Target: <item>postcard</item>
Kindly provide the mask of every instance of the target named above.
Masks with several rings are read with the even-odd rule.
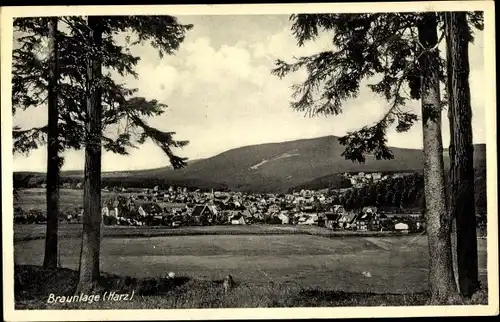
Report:
[[[11,321],[259,319],[376,317],[473,316],[498,314],[498,247],[494,5],[492,1],[399,2],[206,5],[2,7],[1,13],[2,51],[2,212],[4,304],[5,319]]]

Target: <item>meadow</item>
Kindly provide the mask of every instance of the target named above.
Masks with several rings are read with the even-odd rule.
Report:
[[[14,206],[22,208],[24,211],[35,210],[40,210],[44,212],[46,211],[46,191],[42,188],[31,188],[29,189],[23,189],[19,191],[19,196],[18,200],[14,201]],[[83,189],[74,189],[62,188],[60,191],[60,207],[63,212],[68,211],[73,211],[77,208],[83,207]],[[112,191],[101,191],[103,203],[110,198],[114,198],[119,194]],[[162,203],[162,207],[181,207],[185,205],[181,203]],[[126,198],[133,193],[118,193]]]
[[[150,227],[104,226],[101,247],[101,267],[103,280],[100,284],[103,290],[134,291],[139,295],[131,302],[98,302],[83,305],[79,303],[61,304],[48,304],[46,300],[50,293],[71,295],[76,285],[80,246],[81,224],[61,224],[59,229],[60,269],[46,271],[39,266],[43,263],[45,225],[14,225],[14,254],[16,282],[15,293],[16,309],[37,309],[170,308],[259,307],[423,305],[428,299],[428,258],[427,235],[394,236],[394,232],[357,232],[355,237],[348,231],[332,231],[323,227],[287,225],[266,225],[183,227],[178,228]],[[30,189],[17,205],[26,210],[45,206],[45,194],[43,189]],[[61,194],[62,208],[73,209],[82,203],[82,190],[62,189]],[[481,283],[486,287],[486,239],[478,239]],[[230,273],[237,282],[237,287],[227,295],[223,292],[219,281]],[[488,291],[484,291],[470,303],[486,304]],[[173,272],[178,276],[174,279],[166,279],[168,272]],[[112,196],[114,192],[103,192],[103,199]]]
[[[101,246],[101,270],[111,276],[126,276],[130,288],[134,281],[156,281],[156,287],[151,296],[139,297],[135,303],[129,302],[125,308],[160,307],[164,308],[193,307],[233,307],[347,305],[351,301],[353,305],[391,305],[424,304],[427,290],[428,253],[426,236],[384,237],[343,237],[327,238],[319,236],[297,235],[258,235],[182,236],[126,238],[120,237],[104,237]],[[25,269],[42,263],[44,242],[40,239],[15,243],[15,264]],[[75,275],[78,267],[80,239],[69,236],[60,240],[60,259],[62,267]],[[162,297],[160,283],[170,271],[187,282],[169,289],[173,296]],[[222,294],[215,281],[219,281],[230,273],[239,285],[230,295]],[[479,240],[480,275],[482,283],[486,286],[486,240]],[[55,282],[38,293],[47,295],[51,288],[72,286],[76,280],[76,276],[66,284]],[[29,308],[34,302],[36,307],[50,307],[45,301],[21,301],[20,306]],[[110,303],[95,303],[88,308],[102,308]],[[134,289],[141,293],[140,288],[136,285]],[[124,303],[117,303],[118,307],[123,307]]]

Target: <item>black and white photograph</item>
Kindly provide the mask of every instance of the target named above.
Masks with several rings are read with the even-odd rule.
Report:
[[[498,249],[494,5],[492,1],[368,3],[116,6],[2,7],[2,211],[4,310],[8,321],[109,320],[347,317],[498,315]]]

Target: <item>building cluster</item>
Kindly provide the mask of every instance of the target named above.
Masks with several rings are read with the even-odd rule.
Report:
[[[338,195],[331,193],[330,189],[314,190],[305,189],[285,194],[244,193],[240,192],[190,190],[185,187],[163,187],[157,186],[151,189],[112,187],[103,187],[102,219],[105,225],[162,226],[171,227],[201,225],[242,225],[259,223],[264,224],[305,225],[321,226],[334,230],[383,231],[399,230],[404,231],[417,231],[425,229],[425,223],[421,213],[407,214],[384,213],[375,207],[363,207],[366,203],[358,206],[356,210],[346,210],[340,203]],[[342,173],[341,176],[350,181],[352,188],[344,188],[336,189],[339,193],[395,178],[407,176],[412,173],[394,173],[386,174],[379,172]],[[14,219],[16,223],[40,223],[46,221],[46,215],[38,209],[26,211],[16,206]],[[72,211],[61,211],[60,216],[61,221],[72,222],[80,222],[83,217],[83,210],[80,206]],[[82,189],[82,182],[63,183],[62,188]]]
[[[356,188],[360,188],[365,185],[387,180],[391,179],[399,178],[413,174],[404,172],[398,173],[384,174],[380,172],[364,173],[366,172],[355,172],[351,173],[347,172],[342,174],[342,176],[350,181],[352,187]]]
[[[365,207],[356,211],[347,211],[343,206],[334,204],[332,198],[328,196],[325,190],[304,190],[288,194],[250,194],[238,192],[227,192],[215,191],[209,192],[189,191],[185,188],[173,188],[163,189],[156,187],[152,189],[133,190],[122,189],[116,196],[104,201],[102,209],[103,223],[111,225],[156,226],[166,226],[170,227],[202,225],[237,225],[256,224],[315,225],[337,230],[376,231],[400,230],[407,231],[423,229],[423,221],[420,214],[408,215],[382,214],[374,207]],[[68,215],[68,220],[74,220],[82,217],[82,209],[79,214]]]

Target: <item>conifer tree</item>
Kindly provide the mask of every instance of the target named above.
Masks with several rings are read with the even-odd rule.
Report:
[[[346,148],[342,155],[347,159],[364,163],[366,154],[373,154],[376,159],[390,159],[394,157],[387,146],[386,130],[395,123],[397,132],[407,131],[419,117],[404,107],[407,100],[420,100],[422,107],[423,141],[424,145],[424,168],[426,211],[430,258],[429,282],[432,294],[431,303],[442,304],[460,301],[453,277],[450,240],[451,223],[446,206],[442,149],[441,118],[442,103],[439,86],[445,77],[445,61],[439,57],[438,47],[445,34],[437,35],[440,18],[436,13],[372,13],[367,14],[306,14],[292,15],[292,30],[300,46],[318,36],[320,30],[332,33],[334,49],[310,56],[297,58],[293,64],[278,60],[272,73],[280,77],[303,68],[307,70],[308,76],[302,84],[294,85],[292,108],[313,115],[335,115],[341,113],[343,102],[357,95],[362,81],[370,80],[374,76],[381,76],[380,81],[368,85],[375,93],[383,95],[390,104],[384,116],[375,124],[347,134],[339,140]]]
[[[186,165],[186,158],[177,157],[171,148],[185,146],[189,142],[173,140],[174,132],[167,132],[148,126],[147,118],[161,115],[167,106],[157,101],[134,96],[137,90],[128,88],[115,82],[109,71],[113,70],[122,76],[129,74],[137,77],[134,68],[140,58],[132,55],[127,47],[117,45],[114,38],[115,33],[127,32],[136,36],[136,41],[127,36],[128,45],[149,43],[156,48],[160,56],[174,54],[183,40],[186,32],[193,26],[180,24],[174,16],[114,16],[112,17],[100,17],[96,25],[100,29],[102,41],[100,45],[90,41],[93,28],[89,28],[85,17],[58,17],[59,24],[69,30],[63,33],[61,27],[58,33],[59,65],[58,107],[59,152],[69,149],[80,150],[84,147],[92,147],[92,153],[97,151],[95,142],[99,141],[99,148],[121,154],[128,154],[128,149],[133,148],[149,139],[153,140],[167,155],[173,167],[177,169]],[[47,37],[47,18],[18,18],[14,23],[19,34],[18,45],[13,54],[13,114],[19,109],[41,108],[47,104],[47,85],[48,62],[37,57],[36,50]],[[13,127],[14,152],[27,153],[47,142],[47,125],[29,129]],[[98,275],[98,241],[93,241],[91,256],[85,257],[87,261],[94,261],[86,267],[92,267],[90,282],[86,280],[80,284],[79,289],[89,288]],[[93,126],[100,129],[97,136],[87,135],[90,118],[87,109],[87,98],[92,95],[93,111],[101,109],[100,118]],[[122,130],[115,136],[105,135],[105,128],[115,126]],[[89,82],[87,70],[88,58],[94,68],[93,79]],[[92,194],[100,194],[100,189],[96,190],[96,181],[93,177]],[[97,198],[93,198],[93,214],[96,220]],[[99,169],[88,169],[87,174],[100,172],[100,166]],[[88,219],[92,216],[88,210],[84,212]],[[97,56],[99,64],[93,64]],[[59,157],[59,167],[63,160]]]
[[[476,219],[475,198],[474,148],[472,137],[472,113],[469,80],[469,53],[468,48],[469,42],[473,40],[471,31],[469,27],[469,22],[479,29],[483,29],[482,13],[469,13],[469,20],[466,12],[448,12],[444,15],[444,26],[446,38],[447,70],[447,82],[448,116],[450,123],[450,144],[449,148],[450,162],[450,189],[454,192],[449,195],[449,209],[451,217],[455,220],[455,229],[453,239],[456,243],[458,283],[462,294],[469,297],[479,289]]]

